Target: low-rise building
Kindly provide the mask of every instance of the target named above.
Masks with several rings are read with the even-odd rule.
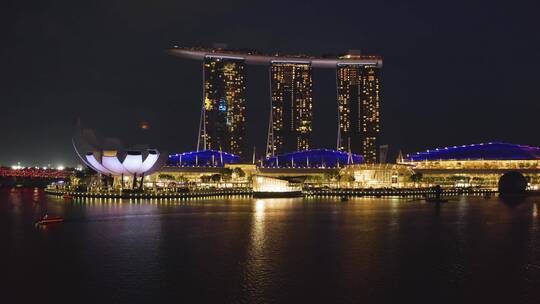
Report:
[[[344,167],[340,173],[340,186],[347,188],[401,188],[414,186],[410,178],[414,173],[409,165],[403,164],[356,164]]]
[[[409,165],[420,177],[420,182],[431,184],[437,184],[450,187],[479,187],[496,188],[500,177],[506,172],[513,171],[521,173],[528,179],[530,189],[536,189],[540,181],[540,147],[494,142],[486,143],[438,148],[412,154],[398,160],[398,164]]]

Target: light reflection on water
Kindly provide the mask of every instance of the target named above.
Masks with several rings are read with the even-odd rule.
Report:
[[[197,302],[277,303],[312,302],[340,303],[414,301],[461,302],[539,302],[540,267],[539,198],[531,198],[517,206],[506,205],[496,198],[462,198],[440,205],[409,199],[387,198],[352,198],[344,203],[338,198],[274,199],[252,199],[244,197],[205,199],[112,199],[82,198],[68,201],[30,189],[0,190],[0,233],[4,247],[5,276],[12,278],[6,290],[14,290],[37,273],[50,273],[52,277],[35,286],[35,293],[22,294],[20,303],[45,294],[73,294],[90,302],[106,297],[113,302],[139,302],[178,300]],[[66,223],[41,230],[33,228],[34,221],[45,212],[66,217]]]
[[[265,245],[265,212],[266,204],[265,200],[255,200],[255,212],[253,212],[253,218],[248,249],[247,260],[245,264],[244,276],[245,278],[243,284],[247,293],[244,297],[249,300],[260,299],[267,279],[268,271],[264,266],[268,266],[264,259]]]

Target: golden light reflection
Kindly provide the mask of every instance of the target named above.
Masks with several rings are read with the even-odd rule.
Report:
[[[399,200],[395,199],[391,199],[389,203],[390,207],[390,220],[389,225],[394,228],[399,229],[400,210],[399,205],[400,204]]]
[[[257,200],[255,204],[255,211],[256,219],[260,217],[262,215],[264,218],[265,204],[264,200]]]
[[[247,272],[254,274],[259,273],[264,266],[263,258],[265,253],[265,245],[266,241],[265,234],[265,216],[266,202],[263,200],[256,200],[255,203],[252,223],[250,237],[250,242],[248,251],[248,255]]]

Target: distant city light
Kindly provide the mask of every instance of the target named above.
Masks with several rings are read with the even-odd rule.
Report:
[[[57,170],[62,171],[66,168],[65,167],[61,165],[60,165],[56,167]]]

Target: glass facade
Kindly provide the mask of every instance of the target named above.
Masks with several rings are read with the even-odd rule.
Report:
[[[337,149],[340,151],[349,151],[363,155],[365,163],[376,163],[378,159],[378,141],[380,130],[380,68],[372,65],[348,64],[337,64],[337,71],[338,131]]]
[[[310,62],[272,62],[270,69],[271,97],[271,113],[267,145],[267,156],[270,156],[287,152],[307,150],[312,146],[311,142],[312,124],[313,113],[312,108],[313,101],[312,94],[312,68]]]
[[[355,188],[388,188],[393,187],[397,188],[410,186],[409,178],[414,173],[409,165],[395,164],[361,164],[359,165],[348,165],[342,170],[342,174],[346,176],[351,176],[355,179],[349,183],[348,187]]]
[[[199,135],[198,150],[212,150],[225,151],[243,157],[247,155],[245,140],[246,117],[245,113],[246,109],[245,105],[246,101],[245,93],[246,89],[245,82],[245,64],[244,59],[240,58],[216,57],[208,56],[204,58],[203,67],[203,102]]]

